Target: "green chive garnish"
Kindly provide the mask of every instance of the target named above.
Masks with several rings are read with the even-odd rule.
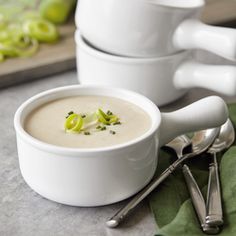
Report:
[[[101,126],[101,129],[102,131],[107,129],[106,128],[104,125],[102,128]]]
[[[116,132],[112,130],[110,130],[110,134],[114,135],[115,133],[116,135]]]
[[[101,129],[102,128],[99,124],[96,128],[97,129]]]
[[[84,132],[84,135],[90,135],[90,132]]]
[[[113,114],[109,109],[107,112],[107,115],[113,115]]]
[[[65,117],[67,118],[71,115],[75,113],[72,111],[71,111],[67,113],[69,114]]]
[[[121,125],[121,122],[119,121],[115,122],[114,121],[113,125]]]

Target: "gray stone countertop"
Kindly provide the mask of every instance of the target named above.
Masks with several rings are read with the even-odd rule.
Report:
[[[0,235],[3,236],[101,236],[105,235],[109,236],[132,235],[149,236],[154,234],[155,230],[155,224],[148,207],[145,203],[139,206],[132,216],[118,229],[109,229],[105,227],[105,221],[117,211],[125,202],[120,203],[103,207],[89,208],[72,207],[56,203],[43,198],[28,187],[22,177],[19,169],[13,120],[14,114],[19,105],[27,99],[40,92],[55,87],[73,84],[77,84],[76,77],[76,72],[72,71],[67,73],[15,86],[0,90],[0,186]]]
[[[28,187],[22,177],[19,169],[13,121],[14,114],[19,105],[24,101],[34,95],[42,91],[55,87],[73,84],[77,84],[76,74],[75,70],[67,73],[7,88],[0,90],[0,188],[0,236],[89,236],[153,236],[156,230],[156,225],[146,202],[144,201],[126,220],[118,229],[109,229],[105,227],[104,222],[111,216],[122,206],[127,202],[125,201],[111,205],[102,207],[88,208],[72,207],[56,203],[43,198]],[[168,111],[180,107],[207,95],[212,94],[205,90],[196,89],[190,91],[185,97],[174,103],[166,107],[161,110]],[[230,98],[230,101],[236,101],[236,98]]]

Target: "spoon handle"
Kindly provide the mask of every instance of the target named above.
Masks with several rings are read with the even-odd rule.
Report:
[[[121,209],[112,217],[106,222],[106,225],[111,228],[113,228],[119,225],[120,223],[143,199],[147,196],[160,184],[184,161],[184,157],[183,159],[179,159],[177,160],[171,165],[159,176],[155,178],[142,190],[126,205]],[[191,154],[185,156],[185,159],[192,156]]]
[[[223,218],[222,207],[221,194],[220,183],[219,178],[218,165],[216,157],[216,153],[214,153],[213,160],[210,164],[209,169],[208,191],[207,194],[207,213],[206,222],[210,225],[218,225],[218,226],[223,224]]]
[[[196,181],[187,165],[183,165],[182,170],[187,184],[188,190],[190,194],[193,206],[194,206],[195,210],[202,228],[203,232],[210,234],[213,234],[218,232],[220,230],[216,227],[212,227],[207,224],[206,223],[206,206],[205,201],[201,192]]]

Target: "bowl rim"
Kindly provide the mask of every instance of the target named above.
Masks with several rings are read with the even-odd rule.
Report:
[[[63,155],[77,155],[80,153],[86,154],[115,151],[120,151],[124,149],[137,144],[149,138],[157,133],[159,129],[161,122],[161,114],[159,108],[150,100],[146,97],[138,93],[129,90],[111,87],[103,86],[81,85],[71,85],[56,88],[44,91],[33,96],[21,104],[15,113],[14,118],[14,125],[17,136],[18,134],[25,142],[29,143],[35,147],[48,152],[55,153]],[[149,103],[150,107],[156,112],[156,117],[151,116],[152,124],[149,130],[140,136],[127,142],[115,145],[95,148],[74,148],[59,146],[47,143],[36,138],[27,133],[23,127],[23,122],[21,120],[26,108],[31,104],[39,99],[64,91],[77,90],[84,89],[101,90],[101,89],[109,91],[109,95],[103,95],[105,96],[116,97],[111,95],[115,92],[120,93],[125,93],[129,96],[138,97],[144,101],[144,102]],[[67,97],[66,95],[61,97]]]
[[[189,55],[193,51],[189,50],[181,50],[169,55],[158,57],[143,58],[131,57],[123,56],[107,53],[103,51],[100,50],[89,43],[81,34],[79,29],[75,30],[74,38],[79,51],[82,50],[88,54],[94,57],[108,61],[117,63],[134,64],[146,64],[150,63],[163,62],[167,60],[175,60],[175,58],[182,57],[187,57],[184,55]]]

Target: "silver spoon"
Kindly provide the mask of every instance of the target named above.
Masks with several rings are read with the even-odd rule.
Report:
[[[211,164],[210,162],[209,171],[209,176],[207,196],[207,212],[206,223],[210,225],[222,225],[223,223],[223,216],[222,209],[221,194],[219,176],[217,159],[216,158],[216,153],[224,150],[225,149],[229,148],[232,144],[234,142],[235,136],[234,128],[230,120],[228,119],[226,123],[223,125],[221,127],[219,135],[207,152],[213,155],[213,158]]]
[[[188,166],[186,164],[182,166],[182,169],[188,189],[189,193],[190,193],[191,199],[197,215],[203,231],[204,232],[208,234],[215,234],[219,232],[219,228],[215,226],[209,226],[206,222],[206,206],[205,201],[196,181],[191,172]],[[192,144],[194,149],[195,144],[193,139],[193,143],[186,135],[181,135],[176,138],[164,146],[173,149],[176,153],[177,156],[180,160],[183,156],[183,150],[191,144]]]
[[[163,172],[160,176],[155,178],[142,190],[124,207],[120,210],[112,217],[106,222],[106,226],[113,228],[119,225],[119,224],[137,205],[148,195],[161,183],[185,160],[201,153],[207,150],[208,148],[213,142],[217,136],[219,132],[219,128],[215,128],[213,129],[209,129],[202,132],[197,132],[192,139],[193,143],[196,144],[192,146],[193,152],[185,155],[180,159],[178,159]]]

